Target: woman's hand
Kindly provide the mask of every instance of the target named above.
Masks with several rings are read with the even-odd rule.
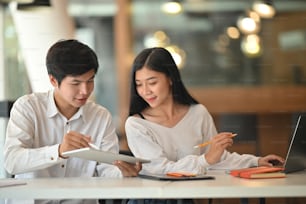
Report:
[[[138,162],[135,164],[128,163],[123,161],[115,161],[114,164],[116,166],[121,170],[123,176],[126,177],[134,177],[139,175],[137,174],[141,171],[142,167],[142,163]]]
[[[233,144],[233,140],[232,138],[233,134],[229,132],[223,132],[218,134],[211,139],[210,147],[208,151],[205,155],[206,161],[211,165],[216,163],[220,161],[222,155],[225,149],[229,147]]]
[[[280,156],[271,154],[272,155],[268,155],[264,157],[259,158],[258,162],[258,166],[281,166],[283,165],[285,160],[281,157]]]

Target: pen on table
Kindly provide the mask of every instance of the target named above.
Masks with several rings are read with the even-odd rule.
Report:
[[[210,144],[211,143],[211,139],[210,141],[205,142],[201,144],[194,146],[194,148],[197,148],[204,147]],[[233,134],[230,136],[231,138],[236,136],[238,134]]]

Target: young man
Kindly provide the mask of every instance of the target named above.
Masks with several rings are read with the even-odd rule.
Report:
[[[94,144],[104,151],[119,152],[118,140],[112,120],[111,116],[107,109],[88,100],[94,88],[94,79],[98,69],[98,62],[97,57],[94,51],[86,45],[76,40],[63,40],[55,43],[48,51],[46,59],[46,64],[50,81],[54,88],[46,93],[34,93],[20,97],[14,104],[11,113],[7,128],[6,140],[4,147],[4,165],[8,173],[12,174],[17,178],[58,177],[91,177],[95,176],[108,177],[137,176],[142,167],[139,163],[134,165],[120,161],[116,162],[112,165],[104,164],[77,158],[66,158],[62,156],[63,152],[70,150],[88,147],[90,142]]]

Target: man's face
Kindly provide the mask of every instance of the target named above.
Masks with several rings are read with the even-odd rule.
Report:
[[[84,105],[90,96],[94,88],[94,81],[95,73],[94,69],[91,70],[81,75],[75,76],[71,76],[69,75],[65,77],[62,81],[60,85],[58,83],[56,79],[52,76],[50,76],[50,80],[55,89],[55,93],[54,97],[55,97],[56,104],[61,112],[65,109],[70,108],[74,108],[78,109],[80,107]]]

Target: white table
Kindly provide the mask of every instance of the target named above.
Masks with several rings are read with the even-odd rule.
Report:
[[[171,198],[175,199],[184,198],[244,198],[281,197],[306,197],[306,172],[301,172],[287,175],[287,178],[273,179],[268,179],[252,180],[237,178],[227,175],[223,172],[209,172],[209,175],[215,176],[215,180],[179,181],[160,181],[137,178],[109,179],[103,178],[44,178],[23,180],[28,184],[18,186],[4,187],[0,188],[0,198],[35,199],[124,199],[133,198],[137,199],[146,198]]]

